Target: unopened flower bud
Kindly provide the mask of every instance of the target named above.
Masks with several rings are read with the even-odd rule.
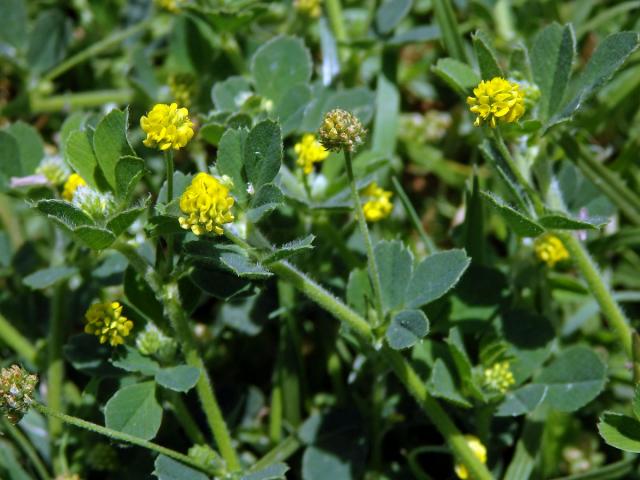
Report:
[[[188,456],[203,466],[214,471],[221,476],[224,474],[225,466],[224,461],[209,445],[193,445],[188,452]]]
[[[86,185],[79,185],[76,189],[73,195],[72,203],[90,216],[96,221],[99,222],[104,220],[115,212],[116,206],[115,200],[112,194],[99,192]]]
[[[51,185],[56,186],[63,185],[70,174],[69,168],[61,157],[56,155],[54,156],[45,157],[37,168],[36,173],[43,175]]]

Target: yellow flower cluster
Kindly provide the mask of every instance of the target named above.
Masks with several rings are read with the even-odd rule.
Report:
[[[569,259],[569,253],[559,238],[552,234],[547,233],[537,238],[534,245],[535,253],[538,259],[545,263],[552,268],[559,262]]]
[[[140,124],[143,130],[147,135],[143,143],[149,147],[157,147],[161,150],[173,149],[177,150],[184,147],[194,135],[193,124],[190,119],[188,110],[185,108],[179,108],[175,102],[169,105],[165,104],[156,104],[147,116],[141,117]]]
[[[295,144],[294,149],[298,156],[296,164],[303,168],[304,174],[309,175],[313,170],[313,165],[316,163],[320,163],[328,157],[329,153],[317,140],[314,134],[304,134],[301,141]]]
[[[390,200],[392,195],[392,191],[387,191],[378,186],[376,182],[373,182],[360,193],[365,197],[365,202],[363,206],[363,210],[366,220],[373,222],[379,221],[389,216],[393,208],[393,205]]]
[[[484,120],[493,128],[495,129],[497,121],[508,123],[516,122],[524,113],[525,109],[524,99],[524,95],[517,83],[513,83],[499,77],[495,77],[488,81],[481,81],[479,85],[473,90],[474,96],[467,98],[467,103],[470,107],[470,111],[478,116],[473,125],[480,126]]]
[[[504,394],[511,386],[515,384],[515,380],[512,372],[510,368],[510,361],[503,361],[494,364],[489,368],[484,371],[484,384],[491,389]]]
[[[89,334],[98,336],[101,344],[109,342],[111,346],[117,346],[124,343],[124,337],[128,336],[133,326],[133,322],[122,315],[122,307],[119,302],[105,302],[91,305],[85,314],[86,325],[84,331]]]
[[[62,195],[63,199],[68,201],[72,201],[75,193],[78,187],[81,186],[86,185],[86,183],[82,177],[76,173],[74,173],[69,176],[64,185]]]
[[[174,13],[178,11],[179,10],[180,4],[184,3],[184,0],[155,0],[156,5],[161,8],[167,11]]]
[[[469,447],[481,463],[486,464],[487,458],[487,451],[485,446],[481,442],[478,438],[472,435],[464,435],[465,438]],[[470,478],[470,474],[468,470],[464,465],[460,463],[456,463],[454,469],[457,476],[461,479],[466,480]]]
[[[219,235],[223,234],[222,225],[233,221],[234,217],[230,210],[234,204],[234,200],[229,193],[229,188],[212,176],[206,173],[198,173],[193,179],[180,198],[180,208],[187,216],[179,217],[180,226],[184,229],[190,229],[196,236],[208,232],[214,232]]]
[[[294,5],[296,11],[305,16],[312,18],[316,18],[320,17],[321,13],[321,0],[295,0]]]

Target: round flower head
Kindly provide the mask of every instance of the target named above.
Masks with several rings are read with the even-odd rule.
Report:
[[[473,125],[480,126],[484,120],[494,129],[498,121],[508,123],[516,122],[524,113],[525,109],[524,102],[524,95],[517,83],[513,83],[500,77],[495,77],[488,81],[481,81],[479,85],[473,90],[474,96],[467,98],[467,103],[470,107],[470,111],[478,116]]]
[[[18,423],[28,411],[33,401],[33,394],[37,381],[37,377],[30,374],[22,368],[17,365],[13,365],[8,368],[3,368],[0,372],[0,415],[6,416],[11,423]]]
[[[501,393],[506,393],[511,386],[515,384],[515,380],[511,370],[509,361],[503,361],[494,364],[489,368],[484,371],[484,384],[491,389]]]
[[[51,185],[56,186],[62,185],[69,176],[70,172],[68,167],[62,158],[56,155],[57,156],[50,156],[43,159],[36,170],[36,173],[43,175]]]
[[[155,0],[156,5],[161,8],[169,12],[175,13],[179,11],[180,4],[182,4],[185,0]]]
[[[363,212],[367,221],[376,222],[388,217],[391,213],[393,206],[390,199],[393,194],[391,191],[387,191],[379,187],[375,181],[368,186],[361,193],[365,198],[366,200],[363,206]]]
[[[133,326],[133,322],[122,315],[122,307],[119,302],[105,302],[91,305],[85,314],[85,319],[87,323],[84,330],[86,333],[98,336],[101,344],[108,343],[112,346],[117,346],[124,343],[124,337],[128,336]]]
[[[354,151],[356,147],[362,143],[366,132],[362,125],[355,115],[344,110],[338,109],[334,109],[327,113],[319,130],[320,143],[327,149],[333,151],[339,151],[343,149],[350,151]]]
[[[194,135],[193,124],[189,118],[189,111],[185,108],[179,108],[175,102],[169,105],[163,104],[156,104],[147,116],[141,117],[140,124],[147,136],[143,143],[149,147],[157,147],[161,150],[173,149],[177,150],[184,147]]]
[[[83,186],[87,184],[86,183],[78,173],[74,173],[69,176],[64,185],[62,195],[63,199],[68,201],[72,201],[75,193],[79,186]]]
[[[486,464],[487,458],[487,454],[486,447],[482,444],[478,438],[472,435],[464,435],[465,438],[469,447],[473,453],[476,457],[481,463]],[[460,463],[456,463],[454,469],[456,474],[460,479],[465,480],[471,478],[469,472],[465,466]]]
[[[316,163],[320,163],[328,157],[329,153],[317,140],[314,134],[305,134],[299,142],[295,144],[294,149],[298,157],[296,163],[303,168],[304,174],[309,175],[313,170],[313,165]]]
[[[294,5],[296,11],[302,15],[311,18],[316,18],[320,17],[321,13],[321,0],[295,0]]]
[[[213,232],[219,235],[223,234],[222,225],[233,221],[234,217],[230,210],[234,203],[234,199],[230,196],[229,188],[214,177],[206,173],[198,173],[193,179],[180,198],[180,209],[187,215],[179,217],[179,223],[183,229],[190,230],[196,235],[201,235],[206,232]]]
[[[545,263],[551,268],[552,268],[559,262],[569,259],[569,253],[559,238],[552,234],[547,233],[537,238],[534,244],[535,253],[538,259]]]

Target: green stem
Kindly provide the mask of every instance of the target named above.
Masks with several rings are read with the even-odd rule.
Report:
[[[33,408],[45,415],[58,418],[63,422],[74,426],[88,430],[115,440],[139,446],[169,457],[209,474],[214,474],[205,467],[188,456],[171,449],[159,445],[140,438],[86,421],[79,418],[58,412],[38,403],[34,403]]]
[[[340,53],[340,57],[342,61],[346,61],[346,51],[344,45],[348,40],[348,35],[344,20],[341,2],[340,0],[325,0],[325,6],[328,18],[336,40],[338,44],[338,48]]]
[[[169,401],[176,417],[192,443],[200,445],[207,443],[204,435],[195,421],[191,413],[185,403],[180,394],[172,391],[169,397]]]
[[[357,334],[368,341],[372,339],[372,331],[368,322],[355,312],[322,287],[307,277],[288,262],[282,261],[270,265],[270,269],[281,278],[289,282],[297,289],[337,318],[341,320]]]
[[[560,145],[567,155],[594,184],[599,189],[614,203],[626,217],[636,225],[640,225],[640,198],[632,191],[627,186],[617,175],[606,166],[596,160],[588,150],[567,134],[560,139]]]
[[[167,197],[167,204],[169,204],[173,201],[174,195],[174,166],[173,151],[170,149],[164,152],[166,167]],[[167,253],[166,257],[167,267],[167,274],[170,274],[173,270],[173,262],[174,240],[173,234],[166,237],[167,247]]]
[[[249,469],[249,472],[255,472],[267,467],[275,463],[284,461],[294,454],[302,445],[301,441],[295,435],[291,435],[278,445],[268,452]]]
[[[611,291],[603,281],[596,265],[584,246],[573,234],[565,231],[554,232],[560,239],[568,250],[572,260],[580,270],[597,302],[602,312],[616,332],[629,358],[632,358],[632,331],[626,318],[619,305],[612,295]]]
[[[437,401],[430,396],[424,383],[409,363],[400,353],[384,347],[381,351],[384,360],[393,367],[394,372],[412,395],[443,436],[461,462],[465,464],[476,480],[489,480],[493,478],[487,468],[475,456],[469,447],[464,437]],[[372,328],[366,320],[322,287],[286,261],[280,261],[269,265],[270,270],[282,279],[287,281],[302,293],[349,327],[366,342],[370,342],[372,338]],[[244,240],[238,237],[227,229],[225,234],[231,241],[247,250],[248,254],[258,260],[260,255]]]
[[[457,456],[467,467],[477,480],[488,480],[492,478],[485,466],[476,458],[468,446],[463,435],[456,427],[436,400],[430,397],[423,382],[405,359],[397,352],[384,348],[382,352],[384,359],[393,366],[394,371],[428,416],[449,444]],[[347,325],[366,341],[371,341],[371,328],[366,320],[352,310],[322,287],[311,280],[287,262],[278,262],[270,266],[271,270],[282,278],[290,282],[295,287],[330,313]]]
[[[221,47],[227,57],[236,70],[240,74],[245,74],[248,72],[246,63],[236,39],[231,33],[226,33],[221,35]]]
[[[458,429],[445,411],[436,400],[429,395],[424,382],[419,377],[415,371],[399,352],[384,347],[381,352],[384,359],[389,363],[400,380],[414,397],[432,422],[443,436],[457,457],[467,468],[471,474],[470,478],[477,480],[491,480],[493,477],[484,464],[480,462],[470,449],[464,436]]]
[[[541,446],[545,422],[531,418],[527,418],[524,424],[524,427],[518,441],[511,461],[508,466],[503,480],[517,480],[525,478],[530,478],[531,474],[534,469],[538,455]]]
[[[64,362],[62,354],[63,332],[63,323],[64,321],[62,303],[64,297],[65,287],[65,282],[62,282],[55,287],[50,308],[50,323],[48,341],[47,393],[47,403],[49,407],[56,411],[64,412],[64,408],[62,398],[62,388],[64,380]],[[54,445],[62,431],[62,422],[58,419],[54,417],[49,417],[49,438]]]
[[[528,195],[532,201],[534,206],[535,212],[539,215],[544,214],[544,206],[537,192],[533,188],[524,176],[512,156],[503,139],[500,129],[498,128],[500,127],[492,129],[494,141],[500,153],[518,182]]]
[[[50,301],[49,332],[47,340],[47,370],[46,374],[47,382],[47,405],[54,410],[65,413],[65,409],[62,392],[65,374],[65,367],[62,352],[65,322],[64,311],[64,302],[66,287],[66,281],[61,281],[54,287],[52,297]],[[52,267],[58,266],[64,263],[65,246],[63,236],[59,229],[53,229],[54,246],[50,263]],[[53,451],[62,432],[62,423],[58,418],[48,417],[49,437]],[[58,474],[63,473],[59,462],[54,462],[54,472]]]
[[[4,227],[4,231],[6,231],[11,241],[14,251],[18,249],[24,242],[24,236],[23,229],[19,221],[19,216],[14,214],[14,211],[11,198],[4,194],[0,194],[0,222]]]
[[[382,292],[377,264],[374,254],[373,246],[364,214],[353,171],[352,152],[345,148],[344,153],[347,175],[349,180],[355,212],[361,234],[365,243],[367,254],[369,274],[373,286],[378,322],[384,322],[384,316],[382,302]]]
[[[209,424],[221,454],[231,471],[238,471],[241,467],[237,455],[233,446],[230,434],[215,395],[212,383],[199,352],[187,317],[179,299],[178,284],[172,283],[163,287],[162,302],[176,333],[188,365],[198,368],[201,372],[196,388]]]
[[[152,25],[152,20],[148,19],[137,24],[129,28],[113,34],[108,37],[101,40],[72,56],[55,67],[45,74],[42,78],[43,82],[51,81],[72,68],[81,63],[94,57],[100,53],[114,46],[120,45],[128,38],[144,30]]]
[[[432,3],[436,20],[441,32],[444,45],[450,56],[462,62],[466,62],[467,60],[465,53],[463,41],[458,26],[453,7],[450,0],[433,0]]]
[[[39,476],[43,480],[50,480],[51,477],[47,469],[38,454],[35,450],[28,438],[24,435],[20,429],[3,418],[0,418],[0,422],[4,428],[14,440],[29,459]]]
[[[271,401],[269,417],[269,437],[272,443],[276,444],[281,441],[282,433],[283,405],[283,394],[280,376],[281,376],[279,371],[281,367],[279,364],[281,360],[278,360],[273,382],[273,387],[271,395]]]
[[[134,96],[134,90],[127,88],[122,89],[106,90],[99,90],[86,92],[65,94],[43,98],[35,94],[30,97],[30,108],[32,113],[41,113],[58,112],[64,110],[83,109],[102,106],[107,103],[114,103],[120,105],[129,104]]]
[[[29,340],[25,337],[0,313],[0,340],[8,346],[28,363],[34,365],[36,361],[36,350]]]
[[[198,351],[194,336],[184,309],[181,304],[177,284],[173,282],[163,285],[162,280],[148,263],[138,253],[133,247],[125,243],[117,243],[112,247],[125,256],[134,269],[147,280],[159,301],[163,304],[166,315],[169,319],[175,331],[186,361],[188,365],[198,368],[201,374],[195,389],[199,397],[209,425],[222,456],[226,462],[229,469],[235,471],[240,469],[240,464],[236,453],[225,421],[214,393],[213,386],[202,359]]]
[[[404,208],[421,239],[425,248],[427,254],[431,254],[437,252],[437,247],[424,229],[423,225],[418,215],[406,193],[397,178],[393,175],[392,182],[397,194]]]

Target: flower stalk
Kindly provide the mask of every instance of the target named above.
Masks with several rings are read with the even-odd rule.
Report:
[[[595,298],[599,305],[601,310],[617,334],[626,354],[632,359],[632,332],[627,319],[619,305],[613,297],[609,287],[605,284],[595,263],[584,246],[576,237],[573,233],[562,231],[556,231],[555,234],[562,242],[569,252],[571,258],[575,263],[581,272]]]
[[[49,417],[53,417],[65,423],[88,430],[115,440],[149,449],[163,455],[167,456],[192,467],[209,474],[214,473],[188,456],[179,452],[129,434],[121,432],[69,415],[59,412],[39,403],[34,403],[32,408]]]
[[[373,246],[364,214],[353,171],[352,159],[352,155],[351,151],[345,148],[344,153],[347,174],[349,181],[356,216],[361,234],[364,240],[367,253],[368,265],[369,273],[373,287],[378,318],[378,322],[383,322],[382,294],[379,274],[377,264],[375,259]]]
[[[485,466],[477,459],[467,443],[464,436],[458,429],[445,411],[436,400],[429,395],[424,382],[401,354],[385,347],[381,351],[384,360],[391,365],[394,372],[412,395],[451,447],[457,458],[464,464],[475,479],[480,480],[492,480],[492,476]],[[309,298],[336,318],[344,323],[366,342],[371,342],[373,338],[371,326],[366,320],[325,289],[285,260],[273,263],[269,266],[270,270]],[[246,249],[248,254],[259,261],[259,256],[252,247],[227,229],[224,234],[234,243]]]
[[[139,254],[133,247],[125,243],[116,243],[113,247],[127,258],[132,267],[146,280],[163,306],[166,314],[170,321],[175,331],[187,364],[199,369],[201,374],[196,385],[196,390],[209,425],[221,454],[230,470],[235,471],[240,470],[240,464],[232,442],[230,434],[215,395],[212,383],[198,349],[184,309],[181,304],[177,283],[171,282],[164,285],[162,280],[152,267]]]

